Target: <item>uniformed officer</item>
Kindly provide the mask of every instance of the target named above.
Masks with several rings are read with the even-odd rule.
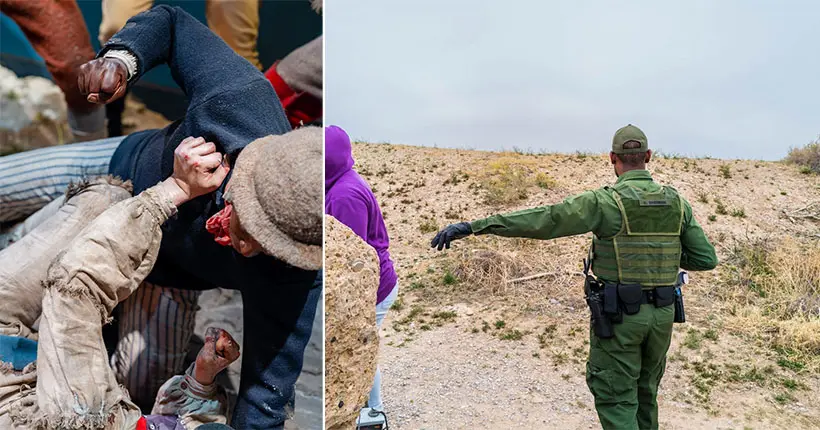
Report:
[[[595,404],[603,429],[658,429],[657,390],[664,371],[675,316],[674,291],[680,268],[693,271],[710,270],[716,267],[717,259],[714,248],[693,216],[690,204],[674,189],[654,182],[646,167],[652,156],[645,134],[637,127],[630,124],[618,130],[614,135],[610,160],[619,179],[615,184],[567,198],[558,204],[491,216],[480,220],[449,225],[436,235],[431,245],[439,250],[450,247],[450,242],[467,236],[489,234],[545,240],[590,232],[594,234],[589,256],[591,267],[597,279],[608,329],[598,332],[590,328],[590,348],[586,374],[587,384],[595,399]]]

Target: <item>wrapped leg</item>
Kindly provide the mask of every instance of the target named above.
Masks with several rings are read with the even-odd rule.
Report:
[[[114,204],[131,196],[130,183],[124,183],[110,177],[102,177],[71,186],[67,192],[65,204],[60,207],[56,214],[44,221],[19,241],[8,248],[0,251],[0,334],[26,337],[36,339],[33,329],[35,322],[40,315],[43,296],[43,282],[46,278],[48,267],[57,255],[65,250],[73,238],[99,215]]]
[[[107,321],[114,306],[133,292],[151,270],[156,260],[162,236],[160,225],[177,210],[168,196],[162,195],[160,188],[151,188],[138,196],[119,203],[101,214],[79,234],[49,268],[43,301],[39,343],[36,400],[37,411],[16,418],[15,424],[24,428],[133,429],[142,414],[118,384],[107,362],[107,354],[102,339],[102,325]]]

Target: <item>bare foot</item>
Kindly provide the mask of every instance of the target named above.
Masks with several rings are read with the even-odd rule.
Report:
[[[200,384],[207,385],[212,384],[217,374],[228,366],[240,356],[240,348],[238,344],[227,331],[218,328],[210,327],[206,330],[205,339],[205,343],[198,354],[195,362],[194,373],[194,377]]]

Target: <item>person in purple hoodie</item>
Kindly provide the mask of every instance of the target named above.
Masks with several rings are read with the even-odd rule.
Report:
[[[389,251],[389,238],[378,202],[369,185],[353,168],[355,162],[352,155],[351,143],[348,134],[341,128],[334,125],[325,128],[325,212],[344,224],[376,250],[380,263],[380,280],[376,300],[376,324],[378,329],[398,294],[397,277]],[[369,396],[368,405],[372,410],[383,411],[383,404],[381,394],[381,373],[377,367],[374,383]]]

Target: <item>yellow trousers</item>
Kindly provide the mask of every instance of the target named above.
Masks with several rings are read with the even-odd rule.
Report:
[[[261,70],[261,65],[257,48],[257,41],[259,26],[259,0],[206,0],[206,19],[211,30],[219,36],[238,54],[245,58],[255,66]],[[102,45],[124,26],[128,19],[152,7],[154,0],[102,0],[102,20],[99,32],[99,40]]]

